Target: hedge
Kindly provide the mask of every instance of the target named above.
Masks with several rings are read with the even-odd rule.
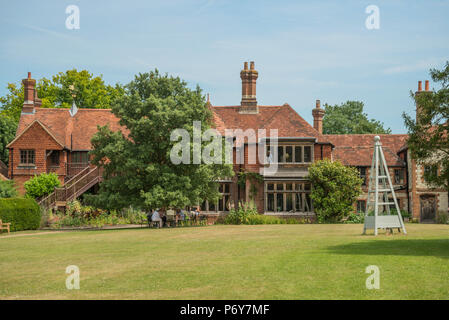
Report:
[[[38,229],[40,225],[41,219],[41,212],[39,206],[34,199],[22,198],[8,198],[4,199],[0,199],[0,219],[5,223],[11,222],[11,231],[31,230]]]

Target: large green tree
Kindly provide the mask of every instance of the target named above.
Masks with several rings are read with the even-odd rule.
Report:
[[[384,128],[383,123],[373,119],[368,119],[367,114],[363,112],[364,103],[359,101],[348,101],[339,105],[325,105],[325,114],[323,120],[323,134],[367,134],[369,133],[374,134],[392,133],[389,128]]]
[[[14,139],[17,127],[17,126],[16,122],[12,119],[6,116],[0,114],[0,160],[4,162],[6,164],[8,164],[9,160],[9,152],[6,148],[6,145]]]
[[[419,163],[437,169],[435,170],[425,170],[425,179],[432,185],[436,187],[443,187],[449,190],[449,85],[449,61],[447,61],[443,70],[433,69],[430,70],[430,74],[433,81],[441,86],[438,90],[427,91],[423,91],[417,94],[410,93],[417,106],[419,111],[415,117],[404,113],[403,116],[409,134],[408,145],[412,156]]]
[[[317,214],[318,222],[340,222],[352,212],[354,211],[353,205],[362,190],[361,189],[362,180],[359,176],[358,170],[352,167],[347,167],[337,161],[331,161],[326,159],[315,162],[309,167],[309,178],[312,184],[311,198],[313,202],[314,209]]]
[[[122,132],[112,132],[107,126],[99,128],[98,132],[92,139],[94,163],[104,168],[103,174],[104,180],[97,195],[86,198],[96,205],[111,208],[121,208],[129,206],[144,208],[168,207],[182,207],[195,204],[205,199],[213,200],[219,198],[218,185],[215,181],[219,178],[233,174],[231,165],[219,164],[176,164],[171,161],[170,155],[172,149],[177,142],[170,139],[173,129],[185,129],[192,138],[194,121],[200,121],[202,132],[212,126],[212,113],[205,104],[204,98],[199,87],[194,90],[188,88],[185,82],[178,78],[161,74],[157,70],[137,75],[134,80],[126,86],[126,94],[112,107],[112,111],[120,120],[120,124],[128,130],[126,137]],[[191,160],[194,155],[193,148],[190,144],[188,151]],[[204,150],[205,142],[200,147]]]
[[[85,70],[78,71],[75,69],[59,72],[50,79],[44,78],[37,80],[36,88],[39,98],[42,99],[42,108],[49,108],[58,107],[65,108],[69,108],[74,100],[78,107],[83,108],[110,108],[117,98],[123,95],[124,91],[123,87],[117,84],[113,86],[105,84],[102,76],[95,76],[91,73]],[[4,96],[0,98],[0,114],[6,115],[18,121],[24,99],[24,93],[23,84],[17,85],[14,83],[9,83],[7,87],[8,93]]]

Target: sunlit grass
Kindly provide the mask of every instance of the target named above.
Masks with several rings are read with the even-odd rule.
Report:
[[[0,298],[5,299],[228,299],[449,299],[449,225],[421,225],[409,224],[407,237],[401,234],[372,236],[361,236],[362,225],[289,225],[221,226],[169,229],[148,229],[69,232],[38,234],[16,237],[0,237]],[[67,290],[65,286],[66,275],[65,270],[68,265],[78,265],[81,275],[81,290]],[[369,265],[377,265],[380,269],[380,290],[367,290],[364,283],[369,275],[364,270]]]

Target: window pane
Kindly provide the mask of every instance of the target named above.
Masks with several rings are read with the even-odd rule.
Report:
[[[366,185],[366,168],[364,167],[360,167],[358,168],[359,172],[359,175],[362,180],[362,185]]]
[[[218,204],[218,210],[220,211],[224,211],[223,200],[223,198],[220,198]]]
[[[306,183],[305,185],[304,183],[304,190],[306,191],[310,191],[311,189],[311,184],[310,183]]]
[[[270,191],[274,190],[274,184],[270,183],[271,184],[267,184],[267,190],[271,190]]]
[[[230,203],[230,197],[229,195],[225,195],[224,199],[225,203],[224,204],[225,206],[224,211],[229,211],[229,208],[228,210]]]
[[[295,204],[296,208],[296,211],[299,212],[303,212],[303,207],[302,194],[298,193],[295,194],[296,198]]]
[[[295,190],[299,191],[302,190],[302,184],[300,183],[296,183],[295,186]]]
[[[291,191],[292,189],[292,184],[291,183],[287,183],[286,186],[286,190]]]
[[[311,162],[311,147],[309,146],[304,146],[304,162]]]
[[[209,211],[216,211],[216,207],[215,203],[213,203],[209,202]]]
[[[286,194],[286,211],[289,212],[293,210],[293,203],[292,198],[293,194]]]
[[[279,163],[284,162],[283,159],[283,150],[284,150],[283,146],[278,146],[278,161]]]
[[[363,200],[358,200],[357,203],[357,212],[360,213],[364,213],[366,208],[365,204],[367,203]]]
[[[277,210],[275,211],[280,212],[284,211],[283,204],[283,194],[277,194]]]
[[[54,165],[59,165],[59,158],[60,154],[58,150],[53,150],[53,153],[52,151],[50,158],[51,156],[51,164]]]
[[[295,162],[303,162],[302,159],[302,147],[300,146],[295,146]]]
[[[275,208],[274,199],[274,194],[270,193],[269,195],[268,193],[267,202],[267,211],[272,211],[273,213]]]
[[[283,183],[279,183],[278,185],[277,183],[277,190],[281,190],[280,191],[284,190],[283,185],[284,187]]]
[[[285,149],[286,153],[285,151],[285,162],[292,162],[293,160],[293,147],[291,146],[286,146]]]
[[[224,185],[225,187],[225,191],[223,192],[227,193],[230,193],[230,184],[226,184]]]
[[[310,196],[309,194],[305,194],[305,211],[308,212],[312,211],[311,200]]]

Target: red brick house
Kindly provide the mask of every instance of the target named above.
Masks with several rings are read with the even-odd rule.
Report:
[[[237,176],[220,181],[220,190],[223,196],[218,203],[201,203],[202,211],[212,213],[226,212],[231,207],[239,202],[254,199],[260,213],[285,216],[313,215],[313,204],[309,197],[311,186],[307,178],[309,166],[315,161],[326,158],[340,161],[346,165],[358,167],[361,177],[368,178],[373,150],[373,135],[322,135],[322,121],[324,112],[318,99],[312,112],[314,120],[311,126],[288,104],[273,106],[258,105],[256,97],[256,83],[258,74],[252,61],[249,67],[246,61],[240,75],[242,82],[242,98],[239,106],[214,106],[208,100],[208,106],[212,110],[216,129],[224,136],[227,129],[255,130],[262,129],[278,129],[278,134],[277,171],[273,173],[268,172],[266,163],[248,161],[248,150],[251,144],[248,140],[242,145],[245,162],[238,164],[234,161],[234,172],[253,172],[261,175],[261,179],[256,180],[248,178],[244,186],[238,182]],[[30,75],[23,81],[25,88],[25,100],[15,139],[8,146],[10,152],[9,177],[16,180],[23,193],[23,183],[35,174],[46,172],[55,172],[66,186],[66,193],[80,176],[73,177],[82,170],[87,175],[89,163],[87,152],[91,149],[90,139],[97,130],[97,126],[109,124],[112,130],[127,130],[119,126],[118,119],[107,109],[50,109],[40,108],[40,101],[35,92],[35,82]],[[421,171],[411,158],[406,145],[407,135],[380,135],[384,151],[401,209],[413,211],[413,216],[422,220],[429,216],[429,210],[447,210],[447,192],[430,190],[421,179]],[[354,205],[356,210],[363,211],[366,204],[367,185],[364,185],[364,193]],[[269,146],[270,142],[267,135],[262,146]],[[85,190],[80,189],[76,196]],[[262,144],[256,144],[256,149]]]

